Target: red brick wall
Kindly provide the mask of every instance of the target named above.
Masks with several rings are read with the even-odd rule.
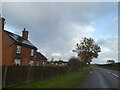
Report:
[[[22,63],[21,61],[21,65],[27,66],[29,63],[30,57],[30,53],[31,49],[26,47],[22,47],[21,57]]]
[[[22,66],[26,66],[29,65],[29,61],[31,56],[31,48],[26,47],[22,46],[21,58],[22,62],[21,64]],[[34,50],[34,64],[37,64],[35,63],[36,59],[35,54],[36,56],[36,50]]]
[[[9,46],[9,42],[13,41],[9,38],[9,36],[4,32],[2,32],[2,65],[12,65],[13,61],[13,57],[12,59],[13,55],[13,48],[14,50],[13,46],[14,48],[14,44],[11,46]]]

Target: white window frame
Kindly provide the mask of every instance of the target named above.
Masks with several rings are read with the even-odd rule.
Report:
[[[31,49],[31,56],[34,56],[34,49]]]
[[[20,59],[16,59],[14,60],[14,64],[15,66],[19,65],[20,67],[21,61]]]
[[[43,66],[45,63],[43,60],[42,62]]]
[[[29,63],[30,66],[33,66],[34,64],[34,60],[30,60]]]
[[[21,46],[19,45],[17,45],[17,46],[16,50],[17,48],[16,53],[21,53]]]
[[[39,66],[39,61],[36,61],[36,65]]]

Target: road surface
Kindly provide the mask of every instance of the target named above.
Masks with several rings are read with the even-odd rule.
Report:
[[[92,67],[92,69],[89,74],[88,77],[85,78],[80,84],[77,88],[118,88],[118,83],[120,87],[120,85],[119,81],[120,77],[119,76],[120,72],[108,69],[101,68],[97,67]]]

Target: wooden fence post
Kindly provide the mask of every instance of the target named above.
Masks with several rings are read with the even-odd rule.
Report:
[[[30,75],[30,66],[28,66],[28,71],[27,78],[28,76],[27,83],[29,83]]]
[[[2,89],[2,65],[0,65],[0,90]]]
[[[6,84],[6,80],[7,72],[7,67],[9,66],[5,66],[4,76],[3,81],[3,88],[4,88]]]

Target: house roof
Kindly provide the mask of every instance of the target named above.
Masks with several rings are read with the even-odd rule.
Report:
[[[36,58],[42,60],[47,60],[47,59],[44,55],[39,52],[37,52]]]
[[[5,30],[3,31],[6,32],[10,38],[14,40],[16,44],[17,43],[18,44],[27,46],[31,48],[37,49],[29,40],[25,39],[22,37],[18,35]]]

